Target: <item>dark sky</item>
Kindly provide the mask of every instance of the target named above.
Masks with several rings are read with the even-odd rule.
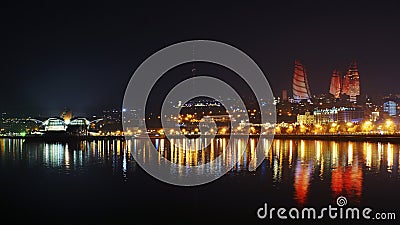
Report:
[[[356,59],[359,65],[362,94],[375,94],[397,92],[399,84],[400,22],[400,8],[395,2],[371,1],[342,2],[336,1],[272,1],[260,4],[238,4],[206,3],[199,1],[182,5],[154,4],[111,5],[98,3],[82,4],[78,8],[62,4],[58,5],[37,4],[31,5],[10,5],[0,9],[0,53],[1,60],[0,67],[1,81],[0,96],[0,111],[33,113],[58,112],[67,107],[77,112],[93,112],[108,108],[121,107],[124,91],[132,73],[143,60],[158,50],[177,42],[195,39],[208,39],[220,41],[233,45],[250,55],[259,65],[266,75],[275,93],[280,96],[282,88],[290,89],[295,58],[299,59],[307,69],[312,93],[327,93],[332,69],[337,68],[344,72],[351,61]]]

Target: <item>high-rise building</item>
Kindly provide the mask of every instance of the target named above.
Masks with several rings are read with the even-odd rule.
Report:
[[[303,100],[308,100],[306,101],[311,102],[311,95],[306,72],[302,64],[297,60],[295,60],[295,65],[293,77],[293,86],[292,84],[293,92],[293,97],[294,101],[298,103],[299,102]]]
[[[350,65],[346,74],[344,77],[343,82],[342,94],[348,95],[349,97],[350,102],[356,102],[356,99],[359,94],[360,96],[360,88],[359,73],[356,62],[352,62]]]
[[[383,108],[384,106],[384,112],[387,112],[389,116],[395,116],[397,114],[396,109],[397,105],[396,102],[392,101],[387,101],[386,103],[385,101]]]
[[[340,98],[341,88],[341,77],[339,71],[335,69],[333,72],[331,79],[330,86],[330,91],[329,91],[334,97],[336,99]]]

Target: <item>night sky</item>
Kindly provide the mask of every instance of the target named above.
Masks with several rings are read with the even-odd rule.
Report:
[[[180,5],[156,4],[111,5],[95,2],[78,6],[38,4],[26,5],[12,5],[0,9],[1,42],[0,67],[1,80],[0,97],[0,111],[32,113],[61,112],[66,106],[73,111],[92,113],[111,108],[120,108],[126,86],[132,74],[140,63],[147,57],[166,46],[182,41],[196,39],[208,39],[220,41],[233,45],[245,52],[256,61],[266,75],[275,94],[280,96],[282,89],[290,89],[295,58],[299,59],[304,65],[307,71],[312,94],[327,93],[332,72],[335,67],[344,73],[352,60],[358,60],[362,95],[374,95],[398,92],[400,40],[400,7],[394,2],[374,1],[370,3],[363,1],[352,2],[322,1],[277,1],[260,4],[221,4],[197,2]]]

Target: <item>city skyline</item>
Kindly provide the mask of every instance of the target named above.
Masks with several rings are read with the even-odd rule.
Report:
[[[265,73],[275,95],[279,97],[282,89],[290,89],[291,83],[286,81],[292,77],[294,60],[299,59],[306,67],[312,93],[327,93],[333,68],[345,72],[349,62],[354,60],[358,62],[362,83],[361,96],[383,95],[397,92],[396,82],[392,82],[397,73],[396,57],[399,47],[397,41],[400,37],[398,15],[394,3],[377,4],[353,2],[331,2],[327,5],[323,3],[310,1],[302,2],[285,1],[281,3],[248,6],[216,4],[211,6],[200,5],[196,7],[176,6],[152,6],[143,4],[124,9],[109,7],[105,10],[72,10],[67,9],[51,10],[45,8],[11,7],[2,9],[2,25],[6,35],[1,37],[4,51],[2,55],[1,70],[4,87],[0,91],[0,100],[3,104],[2,111],[21,112],[43,112],[59,110],[67,107],[79,112],[91,112],[109,108],[120,108],[126,86],[133,72],[144,59],[156,51],[170,44],[184,40],[199,39],[211,39],[226,42],[242,50],[254,59]]]
[[[209,74],[212,70],[217,71],[217,74],[212,74],[211,76],[221,79],[233,86],[234,90],[239,90],[239,94],[247,104],[251,104],[251,107],[255,107],[251,94],[251,90],[247,89],[243,84],[241,80],[232,72],[220,66],[200,62],[195,64],[186,64],[170,71],[162,79],[158,81],[152,93],[149,97],[148,102],[154,102],[147,106],[146,112],[151,113],[159,113],[162,97],[166,95],[171,88],[178,83],[195,75],[188,73],[192,70],[201,71],[205,74]],[[99,116],[107,110],[117,110],[121,112],[123,108],[115,105],[111,106],[98,107],[94,110],[85,111],[81,111],[66,105],[61,108],[54,108],[47,110],[32,112],[29,108],[25,111],[10,111],[4,110],[0,113],[5,113],[12,116],[39,117],[58,117],[60,113],[71,110],[79,117],[84,117]],[[316,85],[316,87],[325,86],[325,92],[321,93],[315,93],[314,88],[307,85],[311,81],[306,78],[305,83],[307,90],[313,94],[308,94],[306,100],[312,104],[316,104],[322,100],[331,99],[336,101],[340,99],[352,102],[350,95],[346,94],[343,86],[345,82],[346,73],[342,73],[335,68],[333,72],[333,77],[344,74],[336,83],[341,84],[334,91],[339,92],[332,95],[332,77],[328,85]],[[299,65],[303,68],[303,66],[297,59],[292,66],[294,69],[292,81],[287,81],[289,89],[282,89],[280,93],[274,94],[275,101],[290,101],[294,103],[301,103],[294,95],[294,91],[297,86],[289,87],[296,84],[294,77],[298,74],[297,70]],[[385,95],[381,93],[373,95],[371,101],[371,95],[357,95],[358,104],[373,103],[377,105],[381,105],[388,100],[394,100],[399,98],[399,93],[396,92]],[[351,69],[357,62],[353,60],[349,65],[347,75]],[[358,83],[357,91],[363,90],[364,83]],[[285,100],[283,96],[282,90],[287,95]],[[174,79],[168,83],[172,75]],[[195,82],[192,88],[197,88]],[[229,99],[219,99],[224,101]],[[357,77],[359,76],[357,71]]]
[[[308,222],[325,224],[395,222],[400,214],[398,191],[400,187],[400,95],[398,80],[400,43],[400,3],[396,1],[374,1],[283,0],[279,1],[245,2],[198,1],[181,3],[163,2],[79,2],[79,6],[66,2],[11,2],[0,7],[0,75],[0,181],[0,206],[3,222],[19,224],[83,223],[88,224],[258,224],[301,223]]]

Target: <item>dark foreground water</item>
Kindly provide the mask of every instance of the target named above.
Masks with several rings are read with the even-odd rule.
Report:
[[[399,155],[400,145],[387,143],[345,142],[298,140],[275,140],[271,148],[265,148],[265,159],[255,172],[249,172],[247,168],[253,156],[256,140],[250,140],[244,156],[231,171],[216,181],[196,187],[180,187],[161,182],[149,175],[137,165],[131,155],[139,148],[147,148],[149,144],[143,140],[115,141],[100,141],[73,143],[53,143],[29,142],[22,140],[0,139],[0,224],[197,224],[270,224],[294,222],[300,224],[308,223],[357,224],[398,224],[400,213],[399,207],[400,197]],[[314,207],[318,209],[330,205],[336,206],[336,198],[344,195],[348,201],[347,205],[361,208],[370,207],[375,212],[395,212],[397,220],[318,220],[314,221],[298,220],[258,219],[256,210],[267,202],[269,207],[278,207],[293,208]],[[166,140],[159,139],[152,142],[160,151],[159,157],[165,157],[175,163],[183,165],[195,165],[211,161],[219,155],[225,155],[222,147],[226,140],[220,139],[211,142],[208,149],[198,150],[208,141],[203,140],[193,146],[201,147],[187,151],[172,149]],[[267,140],[261,140],[261,145],[268,146]],[[177,175],[186,176],[177,170]],[[225,164],[233,157],[227,157]]]

